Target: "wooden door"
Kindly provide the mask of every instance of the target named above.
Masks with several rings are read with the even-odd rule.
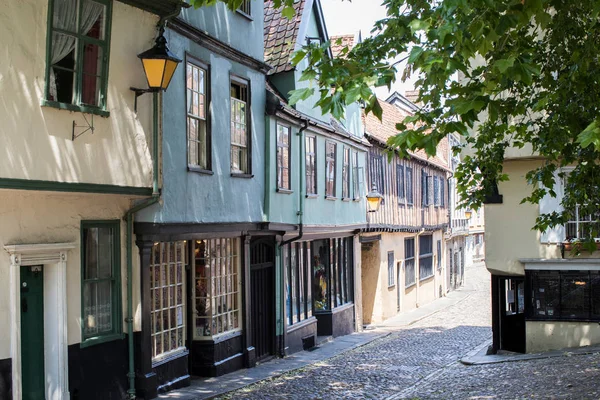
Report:
[[[250,250],[251,297],[252,342],[255,348],[256,360],[260,361],[270,357],[275,354],[276,333],[275,330],[275,277],[274,268],[275,262],[274,244],[272,238],[259,239],[251,243]]]
[[[44,371],[44,327],[43,294],[43,275],[42,266],[21,267],[20,289],[21,293],[21,330],[22,400],[41,400],[45,398]]]

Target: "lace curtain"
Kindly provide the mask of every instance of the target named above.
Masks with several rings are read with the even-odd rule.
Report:
[[[77,33],[78,0],[54,0],[53,27],[70,32]],[[53,66],[67,56],[75,48],[76,42],[76,38],[62,33],[52,32],[52,40],[51,65]],[[104,9],[103,5],[87,0],[82,0],[81,20],[79,33],[83,35],[87,34],[101,15]],[[50,68],[50,78],[49,93],[51,98],[57,100],[57,88],[54,67]]]

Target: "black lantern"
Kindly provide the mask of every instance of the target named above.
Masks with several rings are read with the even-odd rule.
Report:
[[[161,26],[155,44],[152,48],[141,53],[137,56],[141,59],[149,89],[130,88],[136,93],[136,104],[135,108],[137,109],[137,97],[149,92],[157,92],[167,89],[177,67],[182,60],[176,57],[167,47],[167,42],[164,36],[164,26]]]
[[[373,183],[371,191],[366,195],[368,212],[374,212],[378,211],[383,199],[383,197],[377,190],[376,184],[374,183]]]

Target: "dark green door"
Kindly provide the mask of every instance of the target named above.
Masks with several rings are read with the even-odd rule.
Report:
[[[43,274],[41,265],[30,267],[21,267],[21,350],[22,374],[22,386],[23,400],[41,400],[45,399],[44,374],[44,357],[43,294]]]

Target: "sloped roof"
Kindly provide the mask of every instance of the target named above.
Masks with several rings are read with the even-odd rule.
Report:
[[[363,112],[362,115],[363,123],[366,135],[385,146],[389,138],[399,133],[395,125],[411,114],[403,110],[398,107],[380,99],[380,103],[383,110],[381,122],[372,112],[367,115]],[[447,151],[443,151],[448,145],[441,142],[438,146],[437,153],[435,157],[429,157],[424,150],[419,150],[415,152],[409,151],[410,156],[432,163],[445,169],[449,169],[449,164],[447,158]]]
[[[333,58],[337,58],[343,48],[348,47],[351,49],[355,46],[355,34],[347,34],[349,35],[330,36],[331,49]],[[340,44],[337,44],[339,40]]]
[[[295,14],[290,20],[281,15],[282,8],[278,9],[274,8],[273,0],[266,0],[264,7],[264,24],[265,62],[273,67],[268,74],[274,74],[293,70],[294,68],[290,63],[290,59],[294,51],[305,4],[305,0],[300,0],[294,4]]]

